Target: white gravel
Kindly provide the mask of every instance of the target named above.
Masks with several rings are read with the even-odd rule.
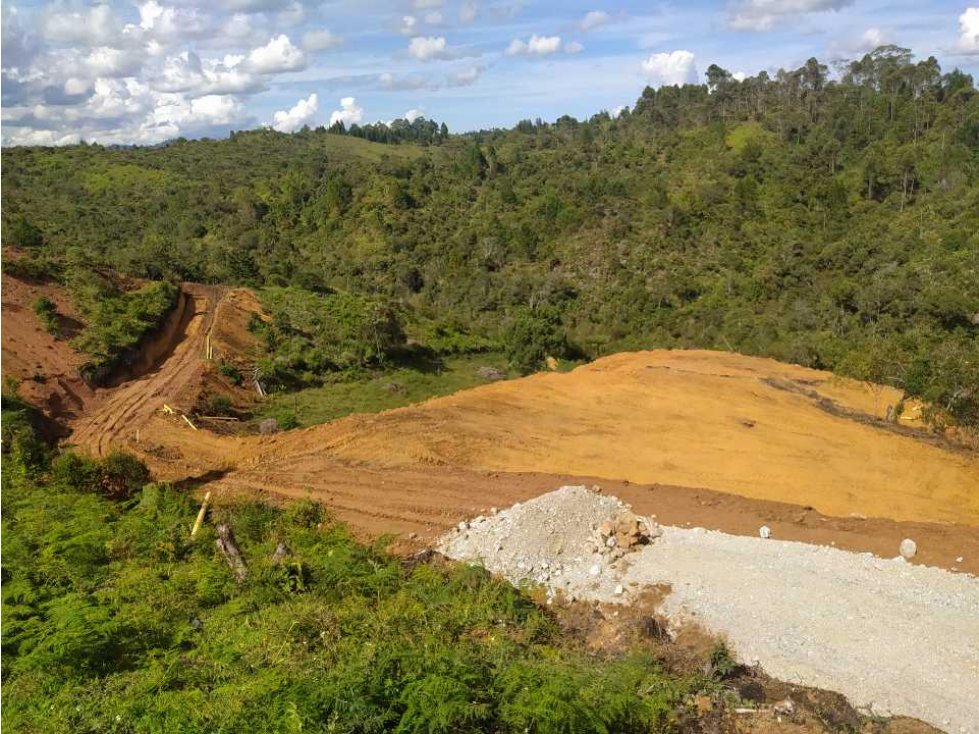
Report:
[[[596,494],[581,486],[564,488],[472,523],[441,538],[439,549],[449,557],[476,562],[516,583],[539,583],[577,598],[622,602],[647,585],[669,584],[672,588],[659,609],[675,626],[693,620],[727,639],[740,662],[761,665],[770,675],[786,681],[838,691],[855,706],[879,715],[910,715],[951,733],[979,734],[979,579],[973,576],[824,547],[794,542],[736,536],[700,529],[663,528],[662,536],[616,560],[614,554],[595,548],[595,528],[623,505],[614,498]]]

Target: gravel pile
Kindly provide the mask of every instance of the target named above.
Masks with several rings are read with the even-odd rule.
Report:
[[[515,583],[537,583],[575,598],[628,602],[629,595],[649,585],[668,584],[672,587],[660,610],[676,627],[692,619],[727,639],[741,662],[760,665],[771,675],[790,682],[839,691],[855,705],[878,715],[910,715],[954,734],[979,734],[979,578],[909,564],[899,557],[892,560],[801,543],[735,536],[701,529],[662,528],[641,520],[646,537],[626,551],[602,545],[602,525],[629,511],[619,500],[578,487],[566,487],[465,525],[441,539],[439,549],[450,557],[479,563]]]
[[[621,596],[625,591],[617,579],[624,570],[623,558],[662,532],[651,519],[634,516],[630,509],[616,498],[602,495],[583,486],[567,486],[488,517],[481,516],[463,524],[440,540],[438,549],[448,557],[479,562],[489,571],[503,576],[516,585],[526,583],[546,585],[550,596],[562,590],[571,598],[600,598]]]

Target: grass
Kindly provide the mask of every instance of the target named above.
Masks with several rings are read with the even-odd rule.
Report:
[[[445,357],[438,368],[429,366],[423,369],[413,366],[404,366],[383,371],[351,373],[340,376],[342,381],[289,393],[274,394],[259,409],[259,417],[272,417],[290,424],[293,417],[302,426],[315,425],[356,413],[372,413],[404,406],[485,384],[490,381],[478,375],[479,367],[490,367],[501,370],[509,377],[516,377],[516,373],[507,369],[505,358],[499,352]]]

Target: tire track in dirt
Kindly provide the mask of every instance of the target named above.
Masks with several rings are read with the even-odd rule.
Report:
[[[186,284],[181,289],[182,312],[177,315],[177,322],[159,337],[169,342],[164,351],[164,360],[144,374],[117,387],[97,389],[98,406],[93,414],[77,422],[70,442],[80,449],[99,456],[105,455],[115,445],[126,442],[166,404],[179,409],[182,400],[193,399],[193,390],[200,383],[205,364],[202,358],[205,336],[210,328],[221,293],[220,288]]]

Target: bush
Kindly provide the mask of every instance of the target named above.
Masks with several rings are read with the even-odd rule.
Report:
[[[218,372],[229,380],[235,385],[239,385],[243,382],[243,377],[241,373],[235,365],[226,361],[221,361],[218,366]]]
[[[150,479],[148,469],[136,457],[120,452],[114,452],[104,459],[98,460],[86,458],[69,452],[59,455],[51,465],[52,480],[62,485],[80,491],[96,493],[115,501],[131,499]]]
[[[57,308],[53,301],[43,295],[33,302],[33,306],[34,310],[41,322],[47,332],[55,336],[60,335],[60,325],[59,325]]]
[[[544,307],[536,310],[525,308],[517,309],[511,316],[503,338],[505,353],[511,365],[525,374],[535,371],[541,367],[548,356],[559,358],[564,357],[568,351],[567,339],[559,313],[554,307]]]

